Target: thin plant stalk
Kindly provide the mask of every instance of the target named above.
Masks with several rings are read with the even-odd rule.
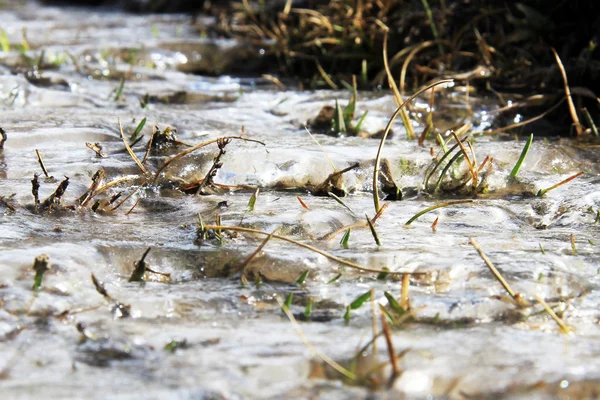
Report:
[[[381,209],[378,191],[378,177],[380,170],[381,155],[385,141],[388,135],[394,121],[407,104],[409,103],[422,93],[432,88],[441,84],[453,82],[453,79],[444,79],[433,83],[419,90],[402,103],[396,110],[390,119],[385,129],[378,148],[373,176],[373,195],[375,210],[376,213]]]
[[[536,196],[540,197],[547,193],[547,192],[557,188],[575,179],[580,176],[585,172],[582,171],[578,173],[546,189],[540,189],[536,195]]]
[[[375,289],[371,288],[371,302],[372,324],[372,329],[373,337],[377,337],[376,336],[378,332],[377,321],[377,309],[376,304],[377,304],[375,296]],[[378,351],[377,350],[377,345],[376,341],[373,341],[373,356],[377,356]]]
[[[380,311],[382,328],[386,342],[391,365],[393,373],[392,377],[393,379],[399,376],[400,372],[398,366],[397,358],[392,341],[390,328],[384,313]]]
[[[444,51],[442,46],[439,42],[439,36],[435,22],[432,13],[431,9],[427,0],[422,0],[422,3],[427,15],[430,25],[433,36],[438,42],[438,49],[441,57],[442,56],[444,55]]]
[[[500,133],[519,127],[524,126],[528,124],[544,118],[558,108],[558,107],[567,99],[563,97],[560,101],[550,108],[542,113],[538,115],[527,120],[488,131],[476,132],[477,133],[482,133],[485,135],[494,135]]]
[[[275,230],[264,239],[251,255],[249,256],[232,272],[235,273],[239,271],[244,271],[249,264],[263,249],[268,242],[273,236],[273,234],[277,231],[277,227]]]
[[[555,49],[553,47],[552,51],[554,55],[563,79],[564,85],[565,94],[567,99],[570,114],[577,133],[577,136],[581,136],[583,133],[582,126],[579,120],[572,97],[570,89],[567,78],[566,72],[563,64]]]
[[[252,233],[263,235],[270,235],[274,238],[288,242],[307,249],[323,256],[331,260],[355,269],[367,272],[380,273],[385,272],[390,274],[400,275],[407,272],[389,271],[366,267],[340,258],[307,244],[295,240],[287,237],[255,229],[243,227],[235,226],[211,225],[206,225],[204,229],[223,230],[227,230]]]
[[[516,297],[517,293],[513,291],[510,286],[493,264],[485,254],[476,241],[472,238],[469,238],[470,242],[477,251],[488,267],[507,292],[513,299]]]
[[[598,137],[599,135],[598,129],[591,116],[586,107],[582,108],[582,111],[594,135],[594,136]]]

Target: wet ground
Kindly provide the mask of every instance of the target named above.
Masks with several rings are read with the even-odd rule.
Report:
[[[594,398],[600,392],[599,264],[600,227],[597,217],[600,206],[597,145],[537,135],[516,181],[508,178],[527,138],[477,136],[472,143],[480,163],[489,153],[495,159],[485,181],[488,188],[477,196],[441,190],[433,195],[423,192],[422,182],[441,146],[429,139],[423,147],[407,137],[399,121],[382,154],[405,199],[391,202],[376,224],[379,247],[367,227],[352,229],[347,247],[340,246],[344,228],[374,216],[371,180],[379,139],[315,135],[332,162],[300,125],[337,100],[346,105],[350,91],[300,91],[281,89],[265,78],[205,77],[249,55],[235,42],[213,42],[199,37],[188,16],[135,16],[112,12],[40,7],[31,3],[0,9],[9,48],[0,53],[0,125],[9,137],[0,153],[0,386],[3,398],[264,398],[541,398]],[[247,266],[245,285],[235,271],[265,237],[250,233],[223,233],[223,240],[198,240],[199,214],[204,223],[243,227],[278,233],[365,267],[410,273],[411,316],[391,329],[401,375],[387,386],[390,370],[385,339],[379,336],[376,355],[370,346],[356,364],[359,383],[343,380],[309,350],[275,300],[294,293],[291,310],[300,320],[310,300],[313,313],[299,325],[316,349],[346,366],[372,336],[371,304],[367,302],[344,319],[348,304],[373,288],[376,302],[390,309],[384,291],[400,297],[400,278],[377,279],[377,274],[358,271],[302,247],[273,238]],[[226,147],[214,183],[232,186],[207,195],[188,195],[177,189],[205,177],[219,151],[214,143],[169,164],[155,181],[153,175],[166,160],[187,148],[184,143],[152,151],[144,164],[148,179],[125,150],[117,119],[121,120],[127,140],[143,118],[148,119],[134,151],[142,160],[154,126],[176,130],[177,140],[192,145],[223,136],[242,136],[265,144],[233,139]],[[440,126],[466,116],[480,130],[490,126],[497,100],[469,99],[473,113],[466,113],[465,97],[456,86],[440,94],[434,117]],[[362,128],[373,133],[383,128],[396,107],[389,91],[359,93],[357,115],[370,111]],[[506,299],[506,293],[469,242],[472,236],[514,289],[534,304],[521,309]],[[345,206],[331,197],[314,195],[314,189],[335,170],[358,163],[358,167],[344,174]],[[42,203],[68,175],[69,185],[59,205],[47,210],[34,206],[31,179],[38,173]],[[120,178],[129,178],[81,205],[77,203],[101,168],[105,184]],[[146,282],[128,282],[135,263],[149,246],[148,267],[171,276],[146,273]],[[32,291],[34,258],[47,253],[51,263],[40,290]],[[405,226],[408,219],[424,208],[459,198],[475,201],[436,210]],[[565,335],[533,296],[540,295],[573,331]],[[534,194],[580,171],[584,175],[538,198]],[[102,282],[110,298],[103,297],[95,288],[90,274]],[[35,150],[40,152],[51,180],[44,177]],[[253,209],[247,205],[257,186],[261,189]],[[427,104],[417,99],[415,113],[426,113]],[[103,158],[85,144],[101,144]],[[308,269],[304,284],[294,283]],[[21,50],[24,35],[29,49]],[[120,191],[121,198],[107,204]]]

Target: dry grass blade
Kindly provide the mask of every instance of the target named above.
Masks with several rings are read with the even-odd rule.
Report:
[[[388,36],[389,28],[382,23],[379,25],[384,29],[383,52],[383,58],[385,71],[388,79],[388,83],[393,92],[397,107],[402,103],[402,97],[400,91],[399,91],[392,74],[391,71],[388,60],[387,47]]]
[[[128,176],[130,177],[124,177],[118,178],[112,181],[107,183],[89,195],[89,196],[80,206],[85,206],[96,196],[105,192],[112,187],[125,182],[136,181],[141,178],[138,176],[132,176],[134,177]]]
[[[400,106],[402,103],[402,96],[396,84],[390,69],[388,60],[387,49],[387,43],[389,28],[382,23],[378,24],[384,29],[384,36],[383,51],[384,65],[386,73],[388,79],[388,83],[393,92],[395,101],[397,106]],[[408,139],[411,139],[415,137],[414,131],[410,122],[410,118],[408,113],[405,109],[401,107],[400,116],[403,123],[405,127]]]
[[[307,210],[310,210],[310,207],[302,200],[300,196],[296,196],[297,199],[303,208]]]
[[[353,380],[357,380],[357,376],[352,372],[348,370],[321,352],[317,349],[309,342],[300,326],[293,315],[285,305],[283,301],[279,296],[275,296],[276,300],[292,324],[301,340],[312,353],[341,374],[347,378]]]
[[[231,271],[234,274],[240,271],[244,271],[249,264],[262,250],[268,242],[273,236],[273,235],[278,229],[277,227],[273,232],[266,237],[251,255],[246,258],[238,267]]]
[[[544,112],[538,115],[527,120],[523,121],[503,127],[487,131],[479,132],[475,133],[483,133],[486,135],[493,135],[507,131],[516,128],[520,127],[544,118],[558,108],[567,98],[562,98],[559,102]]]
[[[392,271],[376,269],[367,267],[342,259],[312,246],[287,237],[255,229],[243,227],[235,226],[211,225],[206,225],[204,228],[218,231],[223,230],[228,230],[242,232],[253,233],[263,235],[271,236],[274,238],[288,242],[307,249],[323,256],[331,260],[355,269],[366,272],[379,273],[384,273],[398,275],[404,274],[407,272]]]
[[[133,205],[126,213],[125,215],[128,215],[132,213],[134,209],[138,204],[140,200],[138,197]]]
[[[272,75],[268,74],[262,74],[262,76],[263,78],[268,80],[277,86],[279,89],[284,90],[285,90],[285,85],[276,77]]]
[[[155,136],[157,134],[158,130],[156,127],[152,130],[151,136],[148,142],[146,152],[142,160],[142,164],[145,164],[147,160],[150,155]]]
[[[42,156],[38,149],[35,149],[35,152],[37,156],[38,162],[46,178],[50,178],[42,158]]]
[[[563,333],[567,334],[573,331],[572,330],[572,329],[562,321],[562,319],[556,315],[556,314],[541,297],[537,294],[535,294],[535,297],[538,302],[543,306],[545,310],[555,321],[559,326],[561,329]]]
[[[563,79],[565,93],[568,103],[570,114],[578,136],[582,135],[583,131],[582,126],[579,120],[571,94],[570,88],[568,84],[567,75],[561,60],[554,48],[553,47],[552,51],[554,55]]]
[[[225,136],[223,137],[215,138],[196,145],[177,154],[171,158],[166,161],[157,171],[153,180],[154,184],[164,169],[173,162],[178,160],[183,157],[201,148],[221,140],[233,139],[246,141],[251,142],[258,143],[265,146],[264,142],[258,140],[246,138],[241,136]]]
[[[385,141],[388,135],[394,121],[407,104],[413,100],[422,93],[432,88],[441,84],[453,82],[453,79],[445,79],[433,83],[421,89],[411,96],[398,107],[390,119],[385,129],[379,145],[377,155],[375,161],[375,166],[373,176],[373,195],[376,214],[380,209],[380,201],[378,191],[378,176],[380,171],[381,155]]]
[[[327,241],[332,239],[336,237],[336,236],[349,230],[365,228],[369,228],[369,225],[364,221],[342,227],[335,231],[324,236],[319,239]],[[385,203],[381,208],[379,212],[371,219],[371,224],[375,224],[376,222],[386,210],[390,203]]]
[[[139,159],[135,154],[129,145],[125,137],[120,119],[121,118],[118,118],[118,122],[120,131],[120,134],[126,149],[129,154],[138,166],[142,172],[144,174],[148,173],[146,169]]]
[[[318,60],[315,59],[316,66],[320,74],[328,85],[334,90],[338,90],[338,86],[332,81],[330,77],[327,73],[322,67]]]
[[[86,192],[75,201],[75,204],[82,205],[87,204],[87,199],[91,196],[93,192],[97,190],[101,183],[103,179],[105,174],[103,169],[99,169],[92,177],[92,183]]]
[[[477,175],[474,169],[474,165],[466,151],[466,149],[462,143],[462,142],[454,131],[451,131],[451,133],[455,139],[461,150],[464,156],[472,176],[475,184],[477,183],[476,175],[477,177]]]
[[[371,305],[372,325],[372,330],[373,338],[377,337],[378,332],[377,323],[377,303],[376,298],[375,289],[371,289],[370,301]],[[373,356],[377,356],[378,352],[377,347],[377,342],[373,340]]]
[[[526,303],[519,293],[514,292],[510,286],[500,273],[495,267],[490,260],[485,254],[478,244],[473,238],[469,238],[470,242],[477,251],[488,267],[507,292],[515,301],[516,305],[525,305]]]
[[[122,200],[110,210],[114,211],[116,210],[122,205],[134,195],[141,189],[141,186],[139,186],[136,188]]]
[[[397,357],[394,349],[393,342],[391,336],[391,332],[386,317],[385,313],[380,309],[381,317],[381,322],[383,331],[387,346],[389,358],[390,358],[390,363],[392,367],[393,374],[390,378],[391,383],[400,375],[400,371],[398,367]]]
[[[308,133],[311,138],[319,147],[324,154],[327,159],[332,167],[334,171],[338,171],[329,155],[317,139],[315,138],[307,127],[305,127],[306,132]]]
[[[409,296],[410,281],[410,277],[408,274],[404,274],[403,276],[402,274],[401,291],[400,305],[406,312],[407,310],[408,312],[410,303]]]
[[[406,58],[404,62],[401,70],[400,81],[400,94],[402,95],[404,94],[406,74],[409,65],[411,60],[413,59],[416,54],[422,50],[437,44],[437,45],[441,45],[441,41],[436,40],[432,41],[426,41],[418,45],[412,49]]]

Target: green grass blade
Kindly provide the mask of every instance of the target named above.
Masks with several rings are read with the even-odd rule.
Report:
[[[349,101],[347,106],[344,108],[343,115],[345,126],[350,126],[356,109],[357,93],[357,91],[356,86],[352,86],[352,95]]]
[[[582,108],[582,111],[586,119],[587,120],[594,135],[594,136],[598,137],[599,135],[599,133],[597,127],[587,109],[588,108]]]
[[[350,305],[350,309],[355,310],[361,307],[364,303],[370,299],[371,295],[371,291],[369,290],[355,299]]]
[[[289,310],[292,304],[293,298],[293,293],[289,293],[285,300],[284,307]]]
[[[304,313],[304,317],[307,319],[309,319],[312,313],[312,299],[310,296],[307,301],[307,302]]]
[[[470,203],[474,202],[474,200],[470,199],[462,199],[464,200],[459,200],[441,203],[431,207],[425,209],[421,211],[407,221],[405,225],[407,226],[409,225],[421,216],[429,212],[439,208],[446,207],[459,204]]]
[[[349,228],[344,234],[340,242],[341,247],[345,248],[349,248],[349,243],[350,234],[351,230]]]
[[[258,187],[249,200],[248,205],[248,212],[250,212],[254,211],[256,202],[259,194],[259,189]]]
[[[118,101],[120,98],[122,94],[125,82],[125,77],[123,76],[120,81],[119,87],[118,88],[115,94],[114,101]]]
[[[310,272],[310,270],[306,270],[298,279],[296,282],[298,285],[302,285],[305,281]]]
[[[385,290],[384,295],[388,301],[389,304],[392,309],[393,310],[399,315],[403,315],[406,311],[404,310],[393,296],[392,294],[386,291]]]
[[[134,141],[145,125],[146,123],[147,119],[145,116],[140,122],[137,127],[136,129],[130,137],[130,141]]]
[[[342,274],[340,273],[337,275],[329,281],[326,283],[330,284],[335,282],[341,278]]]
[[[389,275],[389,273],[387,272],[383,272],[379,273],[376,279],[379,280],[385,280]],[[382,271],[383,270],[389,271],[389,268],[385,267],[382,267]]]
[[[457,160],[464,156],[462,152],[458,151],[446,165],[442,171],[437,181],[434,189],[434,193],[437,192],[447,172]]]
[[[338,202],[341,205],[347,209],[353,214],[355,214],[355,213],[350,207],[345,204],[343,200],[333,193],[331,192],[327,192],[328,196],[332,198]]]
[[[4,29],[0,29],[0,46],[4,52],[9,52],[10,50],[10,44],[5,30]]]
[[[344,119],[344,113],[342,109],[337,100],[336,99],[335,106],[335,111],[333,120],[334,124],[334,129],[336,133],[340,133],[345,134],[347,130],[346,131],[346,127]]]
[[[361,131],[360,130],[365,119],[368,114],[368,110],[366,110],[360,118],[357,124],[354,129],[357,133]]]
[[[533,140],[533,133],[531,133],[529,138],[524,147],[519,158],[512,171],[510,175],[512,178],[516,178],[517,175],[521,167],[523,162],[527,155],[530,147]]]

